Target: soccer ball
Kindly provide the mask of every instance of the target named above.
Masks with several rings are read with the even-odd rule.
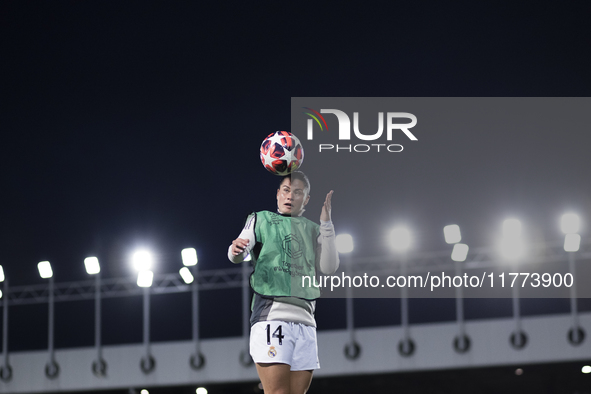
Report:
[[[260,158],[263,165],[268,171],[275,175],[282,176],[288,175],[299,168],[303,162],[304,154],[303,148],[298,138],[288,131],[278,131],[269,135],[262,143],[260,149]]]

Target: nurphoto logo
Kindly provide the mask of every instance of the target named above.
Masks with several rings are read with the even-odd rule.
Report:
[[[410,141],[418,141],[417,137],[409,130],[417,125],[417,119],[415,115],[405,112],[387,112],[384,117],[384,112],[378,112],[378,131],[369,133],[362,133],[359,127],[359,112],[353,112],[353,133],[355,138],[362,141],[376,141],[382,138],[385,129],[386,133],[385,137],[387,142],[392,141],[394,133],[402,132]],[[314,125],[317,125],[321,132],[328,132],[329,128],[325,118],[322,114],[330,114],[335,115],[338,122],[338,141],[349,141],[352,139],[351,132],[351,121],[349,116],[343,111],[336,109],[321,109],[318,111],[308,107],[302,107],[308,111],[303,113],[310,117],[307,121],[307,140],[313,140],[314,134]],[[319,152],[329,151],[333,151],[337,152],[342,151],[363,153],[372,151],[381,152],[401,152],[404,147],[400,144],[374,143],[369,144],[365,143],[357,144],[342,145],[336,144],[319,144]],[[401,119],[411,120],[409,123],[396,123]]]

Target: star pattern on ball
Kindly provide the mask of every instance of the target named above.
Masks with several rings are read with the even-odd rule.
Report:
[[[274,133],[272,137],[269,138],[269,140],[272,144],[276,143],[283,146],[282,142],[282,138],[286,138],[285,137],[278,134],[279,133]]]
[[[263,163],[265,167],[266,166],[268,165],[272,167],[272,164],[274,160],[278,160],[277,159],[271,158],[268,151],[268,153],[266,154],[261,154],[263,159]]]

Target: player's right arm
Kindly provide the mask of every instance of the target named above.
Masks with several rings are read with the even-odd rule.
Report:
[[[231,252],[233,256],[236,256],[243,253],[249,244],[249,240],[247,239],[242,238],[238,238],[233,241],[232,242],[231,248]]]
[[[241,263],[244,259],[251,251],[255,244],[255,235],[254,228],[255,216],[253,215],[249,217],[243,229],[237,239],[233,240],[228,250],[228,256],[229,260],[233,263]]]

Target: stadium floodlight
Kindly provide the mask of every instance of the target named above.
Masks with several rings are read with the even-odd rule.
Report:
[[[46,279],[51,278],[53,277],[53,273],[50,262],[48,261],[43,261],[38,263],[38,268],[41,278]]]
[[[514,261],[519,259],[524,256],[525,252],[524,244],[521,239],[517,238],[518,239],[503,238],[500,245],[501,253],[504,258],[508,260]]]
[[[390,231],[388,238],[388,242],[393,251],[402,252],[406,251],[410,247],[411,243],[411,235],[408,229],[401,227],[396,227]]]
[[[189,268],[185,267],[182,267],[179,272],[183,280],[186,284],[189,284],[193,282],[194,281],[194,277],[190,271]]]
[[[132,263],[134,268],[138,271],[147,271],[151,269],[153,261],[152,255],[149,251],[145,250],[138,250],[133,254],[132,259]]]
[[[146,389],[142,389],[140,392],[140,394],[149,394],[149,391]]]
[[[153,282],[153,272],[148,270],[143,270],[145,271],[141,271],[138,273],[137,284],[139,287],[143,287],[148,288],[146,287],[151,287]]]
[[[181,251],[183,265],[186,266],[193,266],[197,264],[198,262],[197,253],[195,249],[193,248],[186,248]]]
[[[453,248],[451,258],[453,261],[462,262],[466,260],[469,249],[468,245],[460,243],[456,243]]]
[[[87,273],[91,275],[98,274],[100,271],[100,267],[99,263],[98,258],[94,257],[86,257],[84,261],[85,266]]]
[[[585,374],[587,374],[591,373],[591,366],[587,365],[585,365],[584,367],[583,365],[581,372]]]
[[[207,389],[203,387],[200,387],[196,389],[196,394],[208,394],[208,390]]]
[[[517,219],[507,219],[503,221],[502,230],[502,236],[500,244],[500,252],[504,259],[511,261],[515,261],[521,259],[525,253],[525,245],[522,239],[522,227],[521,222]]]
[[[579,251],[581,238],[579,234],[574,234],[570,233],[565,235],[564,250],[567,252],[575,252]]]
[[[503,223],[502,232],[504,238],[517,238],[521,237],[522,227],[521,222],[517,219],[506,219]]]
[[[5,280],[5,276],[2,265],[0,265],[0,282],[4,282]],[[1,290],[0,291],[0,299],[2,298],[3,294]]]
[[[561,229],[564,234],[571,234],[578,233],[580,228],[580,220],[579,216],[573,213],[567,213],[561,216]]]
[[[349,234],[340,234],[336,236],[336,240],[335,240],[338,253],[344,254],[352,252],[354,248],[353,239],[351,235]]]
[[[446,243],[451,244],[455,244],[460,242],[461,240],[461,234],[459,226],[454,224],[455,225],[448,225],[444,227],[444,235]]]

